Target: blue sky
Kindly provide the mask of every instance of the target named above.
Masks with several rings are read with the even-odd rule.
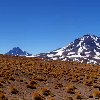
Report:
[[[0,0],[0,49],[0,53],[6,53],[8,50],[18,46],[24,50],[28,51],[30,53],[37,54],[43,52],[48,52],[67,45],[75,39],[82,36],[86,34],[93,34],[97,36],[100,36],[100,0]]]

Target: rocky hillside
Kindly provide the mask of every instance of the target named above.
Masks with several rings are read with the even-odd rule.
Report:
[[[42,53],[34,56],[38,57],[50,59],[55,60],[70,61],[75,61],[83,63],[98,64],[100,64],[100,37],[99,37],[92,35],[85,35],[82,37],[77,39],[73,42],[69,44],[69,45],[59,49],[52,51],[48,53]]]

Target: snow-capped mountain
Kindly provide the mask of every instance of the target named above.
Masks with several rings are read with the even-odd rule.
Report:
[[[100,64],[100,37],[98,37],[94,35],[85,35],[82,37],[77,39],[73,42],[69,44],[69,45],[59,49],[53,51],[48,53],[42,53],[34,56],[38,57],[45,58],[53,60],[57,60],[68,61],[75,61],[83,63],[89,63],[96,64]]]
[[[27,51],[22,51],[19,47],[14,47],[13,49],[6,53],[7,55],[20,56],[30,56],[33,55],[26,52]]]

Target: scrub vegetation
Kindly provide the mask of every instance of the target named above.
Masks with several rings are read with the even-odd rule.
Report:
[[[49,61],[45,59],[35,58],[17,57],[4,55],[0,55],[0,100],[96,100],[100,98],[100,66],[96,65],[83,64],[75,62],[54,61]]]

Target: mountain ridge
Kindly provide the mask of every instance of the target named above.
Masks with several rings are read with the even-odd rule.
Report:
[[[75,61],[83,63],[89,63],[96,64],[100,64],[100,60],[99,62],[100,58],[100,37],[94,36],[96,35],[92,35],[86,34],[88,35],[85,35],[82,37],[74,40],[74,42],[72,42],[67,46],[63,47],[59,49],[54,50],[48,53],[41,53],[37,55],[35,55],[35,57],[46,58],[51,60],[55,60],[70,61]]]
[[[23,51],[18,47],[14,47],[14,48],[5,54],[9,55],[18,56],[35,57],[42,58],[50,60],[54,60],[69,61],[74,61],[83,63],[92,64],[99,64],[100,66],[100,37],[98,37],[94,35],[86,34],[88,35],[85,35],[77,39],[76,39],[68,45],[61,48],[59,48],[50,52],[46,53],[42,53],[34,55],[30,54],[25,51]]]

